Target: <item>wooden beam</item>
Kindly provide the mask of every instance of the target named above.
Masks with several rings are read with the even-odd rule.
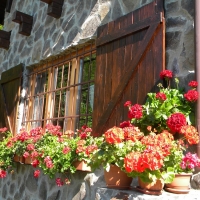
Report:
[[[11,31],[8,32],[3,30],[0,30],[0,48],[3,48],[7,50],[9,49],[10,41],[10,39]]]
[[[48,7],[47,15],[51,16],[55,18],[60,18],[61,17],[62,9],[62,5],[55,2],[52,2]]]
[[[29,36],[31,33],[33,22],[33,17],[27,14],[23,13],[19,11],[15,11],[13,17],[12,21],[13,21],[20,24],[19,31],[20,34],[27,36]]]

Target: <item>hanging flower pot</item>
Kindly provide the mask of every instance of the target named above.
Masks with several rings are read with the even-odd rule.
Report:
[[[130,188],[131,182],[132,182],[132,178],[127,176],[127,174],[120,169],[120,168],[115,165],[110,165],[110,170],[107,172],[108,171],[104,170],[104,176],[106,184],[107,187],[109,188],[126,189]]]
[[[86,162],[82,160],[83,161],[77,161],[73,162],[74,167],[75,165],[76,170],[85,171],[91,172],[91,168],[92,167],[88,166]]]
[[[143,182],[139,177],[138,180],[139,187],[135,188],[139,191],[145,194],[155,195],[159,195],[162,194],[162,190],[164,187],[164,181],[159,179],[160,180],[156,180],[156,182],[149,183]]]
[[[189,189],[190,181],[190,180],[192,173],[183,173],[179,174],[176,174],[174,180],[171,182],[173,183],[165,184],[165,190],[169,192],[180,194],[184,194],[189,193],[190,187]]]

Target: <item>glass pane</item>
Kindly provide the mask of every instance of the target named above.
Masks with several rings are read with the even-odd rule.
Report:
[[[94,94],[94,81],[96,65],[96,55],[94,54],[89,56],[88,56],[83,59],[83,63],[82,70],[80,74],[82,74],[82,78],[81,82],[84,84],[81,84],[80,101],[80,107],[79,111],[80,116],[79,127],[81,127],[81,125],[87,124],[88,126],[92,126],[92,114],[93,110]],[[87,116],[82,116],[85,115]]]
[[[46,70],[45,72],[40,73],[36,75],[35,87],[35,91],[34,94],[36,95],[40,93],[46,92],[47,90],[48,82],[48,78]]]

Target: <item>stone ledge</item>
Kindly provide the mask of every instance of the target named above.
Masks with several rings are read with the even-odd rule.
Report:
[[[143,194],[139,192],[134,188],[129,190],[121,190],[105,188],[98,188],[96,193],[96,197],[95,200],[195,200],[199,199],[198,194],[199,196],[199,190],[194,190],[192,188],[188,194],[175,194],[167,192],[163,190],[162,195],[151,195]]]

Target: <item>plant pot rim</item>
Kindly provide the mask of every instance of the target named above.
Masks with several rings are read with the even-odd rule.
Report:
[[[182,176],[187,175],[192,175],[194,173],[190,172],[189,173],[185,172],[182,172],[180,173],[175,173],[175,175],[184,175]]]

